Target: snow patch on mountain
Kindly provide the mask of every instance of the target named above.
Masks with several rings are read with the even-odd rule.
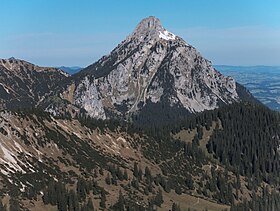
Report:
[[[164,32],[159,31],[159,37],[166,40],[175,40],[176,36],[177,35],[172,34],[174,33],[169,32],[166,30],[162,31]]]
[[[3,158],[4,159],[0,158],[0,163],[3,163],[8,165],[9,166],[8,170],[12,172],[19,171],[20,171],[24,173],[26,172],[22,169],[20,165],[18,165],[18,161],[15,159],[16,155],[5,147],[4,145],[0,143],[0,148],[3,154]]]
[[[10,91],[9,90],[4,84],[0,83],[0,84],[7,93],[10,94]]]

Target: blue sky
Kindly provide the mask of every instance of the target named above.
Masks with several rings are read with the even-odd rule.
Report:
[[[280,0],[236,0],[232,1],[220,0],[146,0],[139,1],[117,0],[105,0],[101,1],[89,0],[7,0],[0,0],[1,5],[0,20],[0,58],[16,57],[43,66],[87,66],[109,52],[131,32],[141,19],[151,15],[158,17],[165,28],[181,37],[198,49],[204,56],[215,64],[240,65],[280,65]]]

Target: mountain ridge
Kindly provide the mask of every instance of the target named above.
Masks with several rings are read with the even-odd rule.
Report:
[[[61,81],[70,76],[66,73],[59,69],[50,67],[42,67],[38,66],[26,61],[13,58],[8,59],[0,59],[0,95],[1,103],[0,108],[4,109],[8,109],[27,108],[36,107],[36,104],[42,100],[44,96],[51,92],[54,87]]]

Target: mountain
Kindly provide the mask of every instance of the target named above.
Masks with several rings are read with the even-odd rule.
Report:
[[[230,77],[226,77],[214,69],[209,61],[203,58],[196,49],[177,36],[164,29],[157,18],[149,17],[140,22],[132,34],[109,54],[90,66],[71,76],[56,68],[43,68],[18,59],[1,60],[1,88],[0,97],[3,103],[0,113],[0,210],[47,210],[71,211],[76,210],[173,210],[216,210],[247,211],[280,210],[280,151],[280,115],[257,102],[247,90]]]
[[[55,86],[61,81],[70,76],[61,70],[56,68],[42,67],[35,65],[25,61],[13,58],[8,59],[0,59],[0,109],[9,109],[26,108],[35,107],[37,103],[43,99],[47,93],[50,93]]]
[[[83,109],[92,117],[100,119],[107,119],[113,117],[132,118],[137,119],[145,119],[149,118],[153,121],[158,118],[158,114],[148,117],[144,114],[157,112],[164,113],[172,119],[177,119],[189,114],[217,108],[222,105],[230,104],[239,101],[252,99],[252,95],[238,84],[237,84],[233,78],[224,76],[213,68],[211,62],[202,57],[200,53],[192,46],[179,37],[168,31],[161,25],[160,20],[152,16],[142,20],[131,34],[123,41],[108,55],[103,57],[93,64],[83,69],[78,73],[73,75],[72,82],[67,85],[59,95],[74,105]]]
[[[68,67],[64,66],[59,66],[61,67],[56,67],[64,71],[65,72],[66,72],[71,75],[76,73],[80,71],[82,68],[77,66]]]

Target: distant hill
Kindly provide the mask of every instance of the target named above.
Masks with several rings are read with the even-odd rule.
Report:
[[[273,110],[280,111],[280,66],[236,66],[216,65],[215,68],[219,71],[225,75],[230,76],[234,78],[240,83],[246,87],[253,95],[255,97],[264,104]]]
[[[82,69],[82,67],[74,66],[70,67],[62,66],[61,67],[57,67],[60,69],[72,75],[73,74],[77,73],[78,72]]]

